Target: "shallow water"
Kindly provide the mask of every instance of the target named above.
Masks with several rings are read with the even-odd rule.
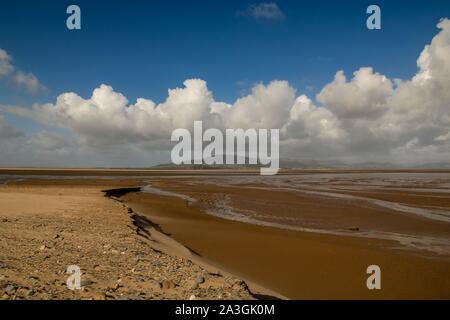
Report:
[[[412,250],[428,251],[441,255],[450,256],[450,174],[436,173],[348,173],[342,174],[336,173],[326,174],[310,174],[288,175],[268,177],[254,176],[212,177],[191,179],[182,182],[193,187],[212,185],[219,187],[232,187],[257,190],[268,192],[288,192],[306,197],[313,197],[321,201],[336,202],[336,207],[341,204],[350,205],[357,208],[364,214],[369,208],[391,214],[404,216],[405,223],[409,223],[406,219],[423,219],[423,224],[441,225],[440,230],[448,230],[447,235],[441,231],[438,235],[428,231],[415,233],[411,231],[397,230],[395,226],[377,227],[353,230],[334,227],[331,219],[324,224],[299,214],[297,217],[290,214],[283,215],[283,210],[277,208],[262,210],[262,206],[255,208],[236,205],[234,198],[226,194],[222,194],[218,197],[214,197],[204,205],[205,213],[225,219],[258,225],[282,229],[333,235],[371,238],[395,241],[400,247]],[[419,203],[412,204],[407,202],[389,201],[377,198],[377,192],[389,196],[393,192],[402,196],[418,198],[423,197],[435,199],[441,205],[432,207]],[[174,196],[186,199],[192,202],[197,200],[193,194],[188,195],[178,192],[161,190],[148,185],[147,191],[161,195]],[[374,196],[366,197],[359,193],[368,192]],[[275,215],[273,210],[277,210]]]

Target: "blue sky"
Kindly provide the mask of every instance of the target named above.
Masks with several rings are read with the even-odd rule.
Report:
[[[399,0],[381,1],[352,0],[340,1],[289,1],[285,0],[241,1],[230,0],[122,1],[17,1],[2,1],[0,14],[0,165],[70,165],[143,166],[160,161],[159,150],[168,154],[167,141],[173,124],[209,117],[213,113],[221,114],[221,125],[250,127],[256,123],[283,129],[286,157],[341,159],[348,161],[412,161],[416,163],[448,161],[450,149],[450,111],[450,21],[441,19],[450,17],[450,2],[442,0],[416,1]],[[66,29],[66,7],[76,3],[81,9],[82,31]],[[371,3],[381,7],[382,30],[366,29],[366,9]],[[110,85],[134,104],[137,98],[146,98],[146,111],[142,114],[135,108],[128,108],[114,92],[101,84]],[[70,100],[69,107],[56,103],[56,98],[66,92],[74,92],[86,100]],[[118,162],[97,152],[99,145],[103,148],[112,145],[118,155],[128,154]],[[180,98],[164,104],[155,113],[152,103],[164,103],[169,90],[178,87]],[[203,81],[190,82],[189,88],[182,83],[187,79],[203,79],[209,89],[203,91]],[[97,87],[103,96],[98,102],[89,99]],[[226,102],[232,108],[216,111],[216,102]],[[335,73],[342,69],[346,76],[334,81]],[[262,6],[277,9],[270,14],[260,11]],[[416,62],[421,53],[425,54],[419,70]],[[84,118],[84,105],[89,105],[91,114]],[[209,100],[207,90],[213,93],[214,102]],[[400,87],[396,79],[405,80]],[[34,103],[38,109],[29,112]],[[46,108],[45,103],[53,104],[52,108]]]
[[[244,93],[255,83],[278,79],[287,80],[300,92],[314,93],[333,78],[335,72],[340,69],[350,73],[362,66],[373,66],[376,71],[394,78],[408,78],[416,71],[415,62],[424,45],[436,32],[435,25],[440,18],[450,15],[450,3],[446,1],[377,1],[382,10],[382,30],[370,31],[365,28],[366,15],[365,10],[372,1],[334,1],[276,1],[286,18],[281,21],[266,21],[236,14],[255,2],[233,1],[130,1],[11,1],[3,4],[0,13],[0,47],[12,55],[15,64],[22,69],[33,73],[48,90],[31,97],[2,83],[1,92],[3,103],[22,104],[53,101],[60,92],[75,91],[86,98],[101,83],[109,84],[132,100],[138,97],[150,97],[158,103],[166,97],[167,89],[182,86],[182,81],[188,78],[201,78],[206,80],[216,99],[231,102]],[[65,28],[66,6],[76,2],[82,9],[82,31],[70,31]]]

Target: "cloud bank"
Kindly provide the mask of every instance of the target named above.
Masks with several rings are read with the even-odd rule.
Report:
[[[300,94],[286,81],[274,81],[254,86],[250,94],[239,99],[231,104],[215,100],[205,81],[198,79],[185,80],[183,87],[169,90],[165,101],[158,104],[149,99],[140,98],[134,103],[130,103],[125,96],[107,85],[102,85],[94,90],[91,97],[84,98],[72,92],[59,95],[55,103],[37,104],[31,108],[5,107],[2,110],[39,122],[50,130],[30,136],[20,135],[0,117],[0,145],[2,149],[1,164],[13,165],[7,162],[29,154],[28,158],[43,161],[51,154],[55,162],[78,159],[82,165],[102,164],[106,166],[121,165],[127,166],[148,164],[169,159],[171,131],[177,128],[192,129],[194,120],[202,120],[205,127],[226,128],[279,128],[281,134],[280,153],[282,158],[299,159],[335,159],[354,162],[365,161],[393,162],[401,164],[415,164],[450,160],[450,21],[444,18],[436,26],[441,30],[423,50],[417,60],[418,72],[408,80],[390,79],[368,67],[361,67],[349,77],[341,70],[336,72],[333,80],[322,88],[315,98]],[[0,74],[11,72],[7,57],[0,50]],[[20,153],[11,146],[20,144]]]

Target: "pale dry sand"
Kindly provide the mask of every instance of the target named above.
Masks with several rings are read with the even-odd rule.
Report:
[[[0,298],[5,299],[188,299],[194,295],[196,299],[253,299],[245,283],[232,276],[214,274],[194,263],[187,257],[178,257],[153,249],[152,242],[160,247],[164,244],[146,234],[141,234],[129,209],[121,203],[105,197],[101,190],[109,188],[126,187],[137,182],[95,180],[87,181],[54,181],[34,180],[36,181],[11,183],[0,187]],[[70,265],[78,265],[82,271],[82,290],[69,290],[66,285],[67,276],[66,269]]]

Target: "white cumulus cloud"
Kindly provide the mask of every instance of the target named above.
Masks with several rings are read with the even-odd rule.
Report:
[[[12,83],[19,88],[23,88],[30,93],[36,93],[40,89],[45,88],[39,81],[36,76],[31,73],[26,73],[20,70],[17,66],[13,65],[11,56],[4,49],[0,48],[0,79],[3,78],[8,80]]]
[[[229,128],[279,128],[281,133],[280,155],[287,158],[306,158],[409,163],[450,161],[450,21],[444,18],[437,25],[440,30],[417,58],[417,73],[410,79],[390,79],[369,67],[360,67],[348,80],[343,71],[338,71],[332,81],[323,87],[315,98],[299,93],[286,81],[275,80],[266,84],[261,83],[254,86],[249,94],[231,103],[215,100],[205,81],[198,79],[185,80],[182,87],[168,90],[167,99],[158,104],[147,98],[140,98],[134,103],[108,85],[102,85],[95,89],[90,97],[84,98],[73,92],[60,94],[54,103],[37,104],[30,108],[3,108],[4,111],[31,118],[43,124],[49,131],[53,127],[67,131],[70,137],[60,137],[47,131],[41,136],[36,134],[28,140],[26,152],[33,150],[32,146],[41,150],[59,149],[60,156],[85,154],[99,163],[109,163],[115,150],[120,163],[142,163],[139,159],[150,152],[157,158],[169,154],[171,131],[180,127],[191,129],[195,120],[203,120],[204,127]],[[0,117],[0,136],[8,136],[4,132],[11,132],[11,127]],[[8,156],[3,151],[0,162]],[[2,61],[9,61],[4,53]],[[95,152],[104,153],[103,158]]]

